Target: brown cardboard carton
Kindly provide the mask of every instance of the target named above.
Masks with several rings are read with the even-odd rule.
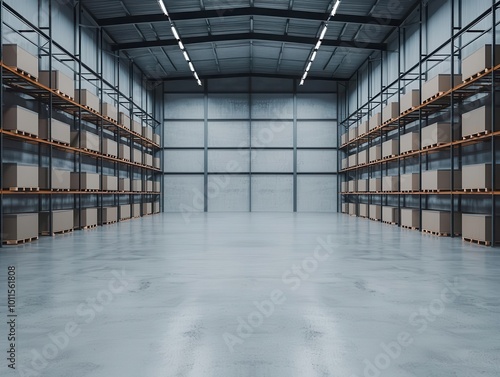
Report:
[[[153,192],[153,181],[148,180],[144,183],[146,183],[146,192]]]
[[[434,96],[444,92],[448,91],[462,82],[462,75],[454,75],[453,84],[450,74],[440,74],[424,83],[422,87],[422,100],[424,101],[429,99]]]
[[[432,171],[426,171],[422,173],[422,190],[435,191],[451,191],[451,174],[452,174],[450,170],[434,170]],[[454,190],[460,190],[462,182],[462,176],[461,171],[455,171],[454,176]]]
[[[103,191],[117,191],[118,189],[118,177],[112,176],[104,176],[103,174],[102,179]]]
[[[106,224],[113,223],[118,221],[118,208],[116,207],[104,207],[106,208],[102,208],[99,212],[99,223],[102,224]]]
[[[382,144],[382,158],[386,158],[395,156],[399,155],[398,150],[399,145],[398,144],[398,140],[394,139],[386,141]]]
[[[80,148],[95,152],[100,152],[100,145],[99,136],[90,132],[85,131],[81,131],[80,136],[80,144],[79,141],[79,133],[76,131],[71,131],[71,146],[75,148]]]
[[[98,225],[98,208],[85,208],[81,210],[81,225],[80,222],[80,210],[74,210],[74,224],[75,228],[81,228],[90,227]]]
[[[80,184],[81,186],[81,190],[100,190],[100,174],[82,172],[84,173],[71,173],[71,190],[80,190]]]
[[[368,183],[369,185],[368,179],[360,179],[362,180],[358,180],[357,187],[358,185],[358,192],[368,192]]]
[[[103,138],[103,149],[102,153],[109,156],[114,157],[118,157],[118,147],[117,142],[107,138]]]
[[[153,161],[153,167],[157,168],[155,169],[160,169],[161,167],[161,163],[160,158],[154,158]]]
[[[132,121],[132,131],[138,134],[142,135],[142,127],[141,123],[140,123],[136,121]]]
[[[400,109],[401,113],[403,113],[407,112],[407,111],[417,107],[420,106],[420,91],[418,90],[409,90],[405,95],[401,96],[400,103]]]
[[[130,130],[131,128],[131,119],[129,116],[122,112],[120,112],[119,115],[119,123],[127,129]]]
[[[467,79],[478,73],[482,72],[486,69],[491,69],[492,57],[492,46],[493,45],[489,44],[482,47],[470,55],[464,58],[462,62],[462,75],[464,79]],[[495,45],[495,66],[500,64],[500,45]]]
[[[376,146],[372,146],[369,150],[369,163],[378,161],[382,159],[382,149],[380,145],[374,145]]]
[[[357,214],[357,204],[355,203],[349,203],[349,214],[353,216],[356,216]]]
[[[413,174],[408,174],[402,175],[400,180],[401,184],[401,191],[404,192],[410,192],[419,191],[420,189],[420,174],[416,173],[411,173]]]
[[[355,140],[358,136],[358,130],[357,126],[354,125],[349,128],[349,141],[351,141]]]
[[[99,111],[100,106],[100,102],[98,97],[87,90],[85,89],[75,89],[75,101],[80,104],[96,111]]]
[[[386,176],[382,178],[382,191],[385,192],[398,192],[399,190],[399,181],[398,176]]]
[[[344,193],[348,192],[348,182],[341,182],[341,192]]]
[[[155,181],[153,184],[153,190],[156,194],[157,193],[161,192],[161,186],[160,182]]]
[[[27,133],[34,136],[38,136],[38,115],[37,113],[19,106],[13,106],[6,109],[4,113],[3,125],[3,129],[6,130],[17,131],[23,133]]]
[[[359,217],[368,218],[369,216],[369,206],[368,204],[360,203],[359,206]]]
[[[486,190],[490,191],[493,190],[492,179],[492,164],[479,164],[477,165],[473,165],[463,166],[462,173],[462,189],[467,190]],[[500,190],[500,165],[495,165],[496,170],[495,177],[496,182],[495,186],[495,190]]]
[[[450,143],[451,141],[451,131],[449,123],[436,123],[422,129],[422,146],[423,148],[436,145]]]
[[[142,152],[139,150],[135,148],[133,150],[133,161],[137,163],[141,164],[143,163],[142,158]]]
[[[357,190],[357,182],[356,180],[352,180],[348,182],[348,188],[349,192],[356,192]]]
[[[369,132],[369,122],[367,121],[363,121],[358,127],[358,136],[363,136]]]
[[[102,106],[102,112],[101,110],[102,115],[112,119],[113,120],[117,121],[118,119],[118,112],[117,108],[112,105],[107,103],[103,103]]]
[[[369,192],[381,192],[382,190],[382,179],[380,178],[373,178],[369,180]]]
[[[146,138],[147,139],[152,141],[153,137],[153,131],[151,127],[150,127],[147,126],[142,128],[142,136]]]
[[[489,106],[484,106],[469,112],[462,115],[462,137],[467,137],[472,135],[481,134],[488,132],[496,131],[500,130],[500,116],[496,116],[495,119],[496,124],[492,131],[492,108]]]
[[[119,181],[119,191],[124,192],[130,192],[131,187],[130,186],[130,179],[128,178],[120,178]]]
[[[451,212],[438,211],[424,210],[422,213],[422,226],[423,230],[430,232],[437,233],[444,235],[451,235]],[[460,213],[455,213],[455,227],[454,234],[461,234],[462,226],[461,220],[462,218]]]
[[[135,192],[142,192],[143,190],[142,184],[142,180],[133,180],[132,183],[132,191]]]
[[[55,210],[57,211],[47,212],[39,212],[39,230],[41,234],[50,234],[50,224],[51,218],[53,223],[52,233],[57,233],[75,229],[74,228],[74,210]]]
[[[380,221],[382,220],[382,207],[379,205],[370,205],[369,212],[369,217],[371,220]]]
[[[492,242],[492,216],[488,215],[468,214],[462,214],[462,220],[463,238],[470,240],[478,241],[483,242]],[[495,224],[496,229],[495,234],[498,242],[498,237],[500,234],[500,217],[497,217]]]
[[[154,133],[153,136],[153,142],[158,145],[162,144],[161,143],[161,138],[159,134]]]
[[[141,208],[140,204],[133,204],[132,207],[132,217],[137,218],[137,217],[141,217]]]
[[[121,205],[120,208],[120,220],[124,220],[132,218],[131,217],[131,205],[129,204],[125,205]]]
[[[25,213],[23,214],[4,214],[3,217],[2,225],[3,241],[22,241],[38,237],[39,231],[39,224],[38,213]]]
[[[402,208],[401,211],[401,224],[403,227],[419,229],[420,227],[420,211],[417,209]]]
[[[370,118],[369,123],[369,129],[370,131],[376,128],[382,124],[382,115],[381,113],[377,113]]]
[[[45,71],[41,70],[39,79],[40,83],[46,86],[58,91],[67,96],[73,97],[75,89],[74,80],[66,75],[59,71]],[[52,80],[50,84],[50,77],[52,77]]]
[[[39,61],[38,57],[32,55],[17,45],[15,44],[3,44],[3,62],[6,66],[19,69],[19,70],[23,71],[36,78],[40,77],[39,76]]]
[[[342,213],[347,214],[348,214],[349,210],[349,204],[347,203],[342,203],[341,209]]]
[[[420,138],[418,133],[409,133],[401,136],[400,150],[401,154],[409,152],[417,151],[419,150]]]
[[[71,138],[70,125],[67,124],[54,119],[52,119],[51,123],[51,127],[52,133],[50,141],[58,142],[64,144],[71,144]],[[49,119],[40,119],[38,127],[40,137],[45,140],[49,140]]]
[[[144,158],[143,163],[147,166],[153,167],[153,156],[150,154],[146,153],[145,152],[143,156]]]
[[[142,206],[142,211],[143,215],[148,215],[152,214],[152,203],[143,203]]]
[[[348,164],[349,166],[348,162],[348,158],[345,158],[341,160],[341,169],[343,170],[348,168],[349,167]]]
[[[366,149],[361,151],[358,154],[358,164],[361,165],[365,165],[367,164],[369,159],[368,158],[368,150]]]
[[[53,169],[51,182],[49,182],[49,168],[39,168],[39,181],[40,189],[45,190],[51,190],[49,189],[58,190],[71,190],[71,172],[69,171],[57,170]]]
[[[160,213],[160,202],[154,202],[153,205],[153,213]]]
[[[358,163],[357,159],[358,155],[356,154],[354,154],[349,156],[349,168],[356,167]]]
[[[400,113],[399,108],[399,103],[397,102],[392,102],[385,106],[382,112],[382,124],[386,123],[386,122],[394,120],[398,118],[399,118]]]
[[[399,224],[399,210],[397,207],[383,206],[382,209],[382,221],[387,223],[394,224]]]
[[[34,166],[28,166],[20,165],[13,163],[3,163],[3,179],[2,181],[4,189],[17,188],[39,188],[39,180],[38,167]]]
[[[348,133],[345,133],[341,135],[341,146],[347,144],[348,140],[348,135],[349,137]]]
[[[120,144],[119,149],[119,158],[125,160],[130,161],[131,154],[130,153],[130,147],[126,145]]]

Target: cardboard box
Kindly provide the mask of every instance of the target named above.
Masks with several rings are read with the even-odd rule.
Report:
[[[158,145],[162,144],[161,143],[161,138],[159,134],[153,133],[153,142]]]
[[[349,166],[348,162],[348,158],[345,158],[341,160],[341,169],[343,170],[348,168]]]
[[[141,164],[143,163],[142,158],[142,152],[139,150],[135,148],[133,150],[133,161],[137,163]]]
[[[369,192],[381,192],[382,190],[382,179],[380,178],[373,178],[369,180]]]
[[[368,189],[369,183],[368,179],[360,179],[362,180],[358,180],[357,187],[358,192],[368,192]]]
[[[451,212],[439,211],[424,210],[422,213],[422,229],[429,232],[437,233],[443,235],[451,235]],[[462,218],[460,213],[455,213],[455,227],[454,234],[461,234],[462,228],[461,220]]]
[[[49,168],[39,168],[39,181],[40,189],[45,190],[51,190],[49,189],[58,190],[71,190],[71,171],[57,170],[53,169],[52,172],[51,182],[49,182]]]
[[[348,135],[349,137],[348,133],[345,133],[341,135],[341,146],[347,144],[348,140]]]
[[[22,48],[15,44],[2,44],[3,52],[2,50],[3,55],[2,59],[4,64],[9,67],[16,68],[27,73],[35,78],[39,78],[39,61],[38,57],[32,55]]]
[[[399,148],[398,141],[399,140],[393,139],[391,140],[385,141],[382,145],[382,158],[387,158],[399,155],[398,148]]]
[[[401,191],[404,192],[410,192],[419,191],[420,189],[420,174],[416,173],[411,173],[413,174],[409,174],[401,175]]]
[[[494,129],[492,129],[492,110],[491,106],[484,106],[469,112],[462,115],[462,137],[467,137],[472,135],[481,134],[488,132],[496,131],[500,130],[500,116],[496,116]],[[495,110],[498,112],[498,109]]]
[[[142,211],[143,215],[149,215],[153,213],[152,207],[152,203],[143,203],[142,206]]]
[[[355,203],[349,203],[349,214],[355,216],[357,216],[357,204]]]
[[[161,169],[161,162],[160,158],[154,158],[153,161],[153,167],[157,169]]]
[[[403,208],[401,210],[401,224],[403,227],[419,229],[420,227],[420,213],[419,209],[415,209]]]
[[[130,183],[130,179],[128,178],[120,178],[119,181],[119,191],[124,192],[130,192],[131,188]]]
[[[418,90],[409,90],[405,95],[401,96],[400,103],[400,109],[401,113],[404,113],[417,107],[420,106],[420,91]]]
[[[399,108],[399,103],[397,102],[392,102],[383,108],[382,115],[382,124],[386,123],[386,122],[394,120],[398,118],[399,118],[400,113]]]
[[[149,140],[153,141],[153,131],[151,127],[146,126],[142,128],[142,136]]]
[[[75,89],[75,95],[74,97],[76,102],[81,104],[81,105],[85,106],[98,112],[100,107],[100,101],[98,97],[87,90],[85,89]]]
[[[381,221],[382,219],[382,207],[379,205],[370,205],[369,212],[369,218],[372,220],[377,221]]]
[[[485,190],[489,191],[493,190],[492,179],[492,164],[478,164],[476,165],[471,165],[463,166],[462,171],[462,190]],[[500,165],[495,165],[496,172],[495,173],[495,179],[496,181],[494,190],[500,190]]]
[[[81,210],[81,224],[80,221],[80,211],[75,209],[74,214],[74,224],[75,228],[82,228],[96,226],[98,225],[98,208],[85,208]]]
[[[133,204],[132,207],[132,217],[136,218],[141,217],[141,213],[140,208],[141,210],[140,204]]]
[[[39,212],[39,230],[41,234],[47,235],[53,235],[50,233],[57,233],[75,229],[74,228],[74,210],[55,210],[57,211],[47,212]],[[50,222],[52,218],[53,225],[52,232],[50,232]]]
[[[157,181],[156,180],[153,184],[153,190],[156,194],[157,193],[161,192],[161,183]]]
[[[368,218],[369,216],[369,206],[368,204],[360,203],[359,206],[359,217]]]
[[[129,205],[121,205],[120,208],[120,220],[124,220],[132,218],[131,217],[131,205],[127,204]]]
[[[417,133],[412,132],[401,136],[400,149],[401,154],[409,152],[419,151],[420,139],[419,134]]]
[[[49,119],[40,119],[38,126],[39,135],[42,139],[61,143],[69,145],[71,142],[71,136],[70,125],[67,124],[54,119],[52,119],[51,124],[51,137],[49,140]]]
[[[348,191],[348,182],[341,182],[341,192],[343,193],[347,193]]]
[[[341,212],[345,214],[348,214],[349,210],[349,204],[347,203],[342,203],[341,208]]]
[[[76,131],[71,131],[71,146],[75,148],[80,148],[95,152],[100,152],[100,143],[99,136],[95,134],[85,131],[81,131],[80,136],[80,144],[79,141],[79,133]]]
[[[146,190],[144,191],[149,192],[153,192],[153,181],[148,180],[145,182]]]
[[[38,167],[34,166],[26,166],[13,163],[3,163],[3,179],[2,181],[4,189],[17,188],[39,188],[39,178]]]
[[[351,141],[355,140],[358,136],[358,130],[357,126],[354,125],[349,128],[349,141]]]
[[[22,241],[38,237],[39,231],[39,220],[38,213],[26,213],[24,214],[4,214],[2,224],[3,241]]]
[[[358,154],[358,164],[361,165],[365,165],[367,164],[369,159],[368,158],[368,149],[367,149],[360,151]]]
[[[382,191],[385,192],[398,192],[399,190],[399,177],[397,176],[384,176],[382,179]]]
[[[102,225],[112,223],[114,223],[118,221],[118,208],[116,207],[104,207],[106,208],[102,208],[99,212],[99,223]]]
[[[113,120],[117,121],[118,119],[118,112],[117,108],[112,105],[107,103],[103,103],[102,105],[102,109],[101,114],[106,117],[110,118]]]
[[[102,153],[109,156],[114,157],[118,157],[118,147],[117,142],[107,138],[103,138],[103,149]]]
[[[425,101],[441,93],[447,92],[454,87],[462,83],[462,75],[454,75],[453,84],[452,83],[452,79],[450,74],[439,74],[431,79],[424,83],[422,87],[422,100]]]
[[[126,145],[122,144],[120,144],[119,149],[119,158],[122,159],[129,161],[130,161],[131,154],[130,153],[130,147]]]
[[[492,216],[488,215],[468,214],[462,214],[462,220],[463,238],[470,240],[484,242],[492,242]],[[498,238],[500,235],[500,217],[497,217],[495,224],[496,229],[495,232],[496,237],[496,241],[499,241]]]
[[[17,131],[23,133],[27,133],[34,136],[39,136],[38,127],[38,115],[37,113],[19,106],[13,106],[6,109],[4,113],[3,124],[3,130]]]
[[[134,120],[132,122],[132,131],[138,134],[142,135],[142,124]]]
[[[160,202],[154,202],[153,205],[153,213],[160,213]]]
[[[492,69],[492,46],[493,45],[489,44],[482,47],[470,55],[464,58],[462,62],[462,75],[464,79],[467,79],[478,73],[482,72],[486,69]],[[500,45],[496,45],[494,51],[495,49],[495,66],[500,64]]]
[[[357,159],[358,155],[357,154],[353,154],[348,157],[349,159],[349,166],[350,168],[355,167],[358,165],[358,161]]]
[[[383,206],[382,209],[382,221],[386,223],[395,224],[399,224],[399,210],[397,207]]]
[[[119,124],[123,126],[127,129],[130,130],[131,128],[131,119],[129,116],[122,112],[120,112],[119,115]]]
[[[143,190],[142,184],[142,180],[133,180],[132,183],[132,191],[135,192],[142,192]]]
[[[56,90],[69,97],[73,97],[75,90],[74,80],[66,75],[59,71],[40,71],[40,75],[39,79],[40,83],[52,89]],[[50,82],[51,75],[53,80]]]
[[[426,171],[422,173],[422,190],[435,191],[451,191],[451,174],[452,174],[450,170],[434,170],[432,171]],[[454,190],[460,190],[462,182],[462,176],[461,171],[455,171],[454,176]]]
[[[348,182],[348,192],[356,192],[357,190],[357,182],[356,180],[352,180]]]
[[[102,178],[103,191],[117,191],[118,189],[118,177],[112,176],[107,176],[103,175]]]
[[[358,127],[358,136],[362,136],[366,135],[369,131],[369,122],[367,121],[363,121]]]
[[[377,113],[370,118],[369,123],[369,129],[370,131],[376,128],[382,124],[382,115],[381,113]]]
[[[144,165],[151,167],[153,166],[153,156],[150,154],[146,153],[143,154],[144,159],[143,161]]]
[[[436,123],[422,129],[422,148],[425,148],[431,146],[449,143],[451,142],[451,129],[449,123]]]
[[[71,173],[71,190],[95,190],[100,191],[100,174],[82,172],[84,173]]]
[[[372,162],[378,161],[382,159],[382,149],[380,145],[374,145],[376,146],[372,146],[369,150],[369,160],[370,164]]]

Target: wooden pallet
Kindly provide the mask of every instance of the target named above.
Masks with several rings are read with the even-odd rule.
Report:
[[[13,187],[9,187],[9,191],[16,192],[37,192],[41,189],[37,188],[39,187],[31,188]]]
[[[429,145],[423,147],[422,150],[430,149],[433,148],[441,146],[446,144],[448,143],[442,142],[438,143],[436,143]]]
[[[434,193],[447,192],[450,190],[422,190],[422,192],[427,193]]]
[[[383,159],[383,161],[397,157],[397,155],[391,155],[383,157],[382,161]]]
[[[427,230],[422,230],[423,233],[436,236],[443,237],[449,237],[452,235],[448,233],[443,233]]]
[[[102,225],[108,225],[115,224],[119,221],[112,221],[108,222],[103,222]]]
[[[82,227],[81,229],[86,230],[94,229],[97,228],[97,224],[93,224],[95,225],[90,225]]]
[[[422,102],[424,104],[425,104],[434,100],[443,95],[446,92],[440,92],[427,99]]]
[[[24,131],[18,130],[5,130],[14,134],[21,135],[37,139],[39,138],[38,135],[32,134]]]
[[[491,242],[489,241],[485,241],[475,240],[468,238],[463,237],[463,241],[466,242],[468,242],[474,244],[485,246],[491,246]]]
[[[411,230],[418,230],[418,229],[417,227],[413,227],[402,225],[401,228]]]
[[[59,141],[55,140],[51,140],[51,142],[62,146],[66,146],[69,147],[70,145],[70,143]]]
[[[95,113],[93,114],[98,114],[98,111],[86,105],[83,105],[84,108],[90,112]]]
[[[108,154],[104,154],[102,155],[108,157],[113,158],[117,158],[117,156]]]
[[[483,136],[487,135],[491,133],[491,131],[487,130],[484,131],[479,133],[472,134],[472,135],[463,136],[462,139],[465,140],[472,139]]]
[[[55,93],[72,101],[74,101],[74,97],[72,97],[64,93],[59,90],[54,90]]]
[[[406,110],[400,114],[402,115],[400,116],[403,116],[410,113],[416,109],[416,107],[411,107],[410,109]]]
[[[99,192],[99,190],[95,189],[82,189],[77,191],[88,192]]]
[[[490,72],[491,70],[490,68],[486,68],[477,73],[463,80],[463,83],[466,83],[471,81],[486,73]]]
[[[68,189],[53,189],[50,191],[55,192],[68,192],[72,190]]]
[[[381,222],[388,225],[394,225],[392,226],[397,225],[399,225],[395,222],[383,221]]]
[[[50,232],[44,231],[46,232],[41,232],[41,235],[44,236],[54,236],[59,235],[66,234],[70,233],[74,231],[73,229],[66,229],[68,230],[64,230],[55,232]]]
[[[38,78],[37,78],[23,70],[17,67],[10,67],[12,68],[18,73],[24,76],[29,78],[34,81],[37,81],[38,83]]]
[[[8,245],[18,245],[27,243],[35,241],[39,239],[39,237],[31,237],[33,238],[29,238],[22,240],[5,240],[4,239],[3,244]]]
[[[491,192],[493,191],[489,189],[463,189],[463,192],[469,192],[473,193],[478,192],[482,192],[486,193]]]
[[[381,219],[368,218],[371,220],[377,222],[381,222]]]
[[[415,153],[416,151],[417,153],[417,150],[414,150],[410,151],[402,152],[401,155],[403,156]]]

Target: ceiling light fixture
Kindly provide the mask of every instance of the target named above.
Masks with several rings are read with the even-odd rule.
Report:
[[[318,51],[322,44],[328,30],[328,23],[336,14],[341,2],[340,0],[336,0],[332,10],[327,20],[322,26],[322,29],[318,41],[309,56],[303,76],[300,82],[300,86],[303,86],[311,68],[313,63],[317,56]]]
[[[170,23],[172,33],[177,42],[180,49],[193,75],[199,86],[202,86],[202,82],[199,77],[197,73],[190,57],[183,43],[175,26],[170,17],[163,0],[158,0],[158,4],[163,12],[167,17]]]

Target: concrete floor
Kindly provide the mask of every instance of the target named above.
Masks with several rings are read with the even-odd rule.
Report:
[[[303,214],[255,214],[213,214],[193,216],[189,225],[179,215],[161,215],[53,238],[44,238],[34,244],[0,250],[0,305],[5,309],[7,265],[17,265],[18,325],[17,372],[7,370],[5,356],[0,359],[0,376],[96,377],[181,377],[236,377],[240,376],[273,377],[365,377],[392,376],[397,377],[500,376],[500,250],[463,244],[460,240],[441,239],[343,215]],[[7,328],[2,308],[0,322],[0,343],[4,355]],[[255,302],[263,304],[264,315],[258,313]]]

